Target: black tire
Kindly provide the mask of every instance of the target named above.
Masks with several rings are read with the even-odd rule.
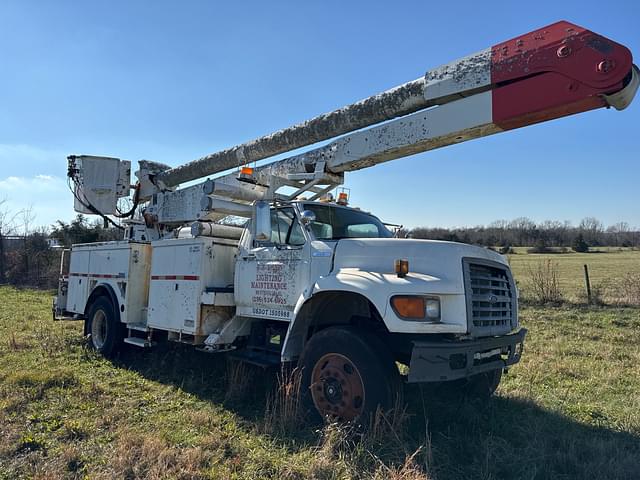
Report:
[[[314,334],[306,345],[298,364],[302,371],[301,388],[301,405],[312,419],[336,420],[346,422],[366,423],[379,407],[385,412],[393,408],[400,392],[400,376],[392,356],[387,347],[375,336],[350,327],[331,327]]]
[[[500,382],[502,374],[502,369],[498,369],[472,376],[467,378],[446,382],[438,383],[439,386],[437,390],[438,394],[448,399],[454,399],[462,396],[471,399],[475,398],[485,400],[491,397],[495,392]]]
[[[115,312],[114,306],[109,298],[104,296],[100,296],[94,300],[89,309],[85,321],[85,332],[89,337],[89,343],[91,347],[106,357],[111,357],[117,353],[123,344],[124,334],[124,328]]]
[[[463,388],[465,392],[468,396],[476,398],[487,399],[494,394],[501,380],[502,374],[502,369],[498,369],[482,373],[468,378]]]

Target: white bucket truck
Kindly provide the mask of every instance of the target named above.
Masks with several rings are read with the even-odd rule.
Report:
[[[394,238],[393,232],[374,215],[347,206],[344,192],[333,202],[329,193],[343,183],[345,173],[432,149],[600,107],[626,108],[638,87],[637,69],[627,48],[573,24],[559,22],[427,72],[424,77],[295,126],[174,168],[141,160],[135,186],[129,186],[130,162],[108,157],[69,156],[69,171],[77,211],[100,216],[124,229],[123,241],[74,245],[67,253],[54,306],[56,319],[83,319],[92,346],[104,355],[113,355],[125,342],[146,349],[159,337],[190,344],[206,352],[221,352],[258,365],[298,364],[302,369],[302,393],[305,404],[323,414],[349,421],[392,404],[400,381],[397,362],[408,366],[407,382],[459,382],[479,394],[490,394],[497,388],[503,369],[519,361],[526,332],[519,324],[516,286],[506,258],[490,250],[460,243]],[[285,159],[248,168],[250,163],[337,136],[333,142]],[[492,190],[496,202],[507,202],[497,185],[477,185]],[[131,205],[126,213],[118,209],[119,199],[130,196]],[[209,176],[205,181],[180,188],[180,184]]]

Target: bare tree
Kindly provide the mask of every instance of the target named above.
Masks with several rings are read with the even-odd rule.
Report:
[[[6,283],[7,280],[6,276],[7,266],[5,246],[5,237],[15,233],[16,225],[16,214],[13,214],[9,209],[7,205],[7,199],[5,198],[0,201],[0,283]]]
[[[18,212],[17,216],[19,217],[20,227],[21,225],[22,234],[26,236],[32,233],[33,226],[36,218],[36,215],[33,208],[33,205],[29,205],[29,206],[25,208]]]
[[[504,247],[519,246],[536,247],[543,251],[551,247],[556,248],[574,246],[579,238],[588,246],[604,245],[629,247],[640,246],[640,229],[631,227],[625,222],[619,222],[606,229],[600,221],[592,217],[585,218],[578,227],[573,227],[570,221],[562,221],[546,220],[537,224],[526,217],[521,217],[510,221],[500,220],[491,223],[487,226],[482,226],[449,228],[435,227],[431,228],[425,227],[414,228],[410,233],[410,237],[458,241],[492,247],[497,246]]]
[[[631,242],[630,237],[631,229],[628,223],[624,222],[619,222],[615,224],[608,227],[606,231],[613,240],[616,246],[630,246]]]
[[[509,223],[509,228],[513,230],[516,235],[518,245],[527,245],[533,243],[533,233],[536,228],[536,224],[530,219],[526,217],[520,217],[513,220]]]
[[[584,217],[580,223],[579,228],[585,239],[590,245],[599,245],[601,235],[604,231],[604,227],[602,223],[597,219],[593,217]]]

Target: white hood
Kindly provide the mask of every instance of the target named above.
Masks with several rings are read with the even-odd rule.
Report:
[[[429,240],[401,239],[343,239],[338,242],[335,250],[334,271],[344,268],[356,268],[373,272],[390,273],[394,271],[394,260],[399,259],[408,259],[410,272],[420,273],[444,279],[453,274],[460,278],[462,259],[466,257],[480,258],[501,263],[508,266],[505,257],[491,250],[481,247],[461,243]]]

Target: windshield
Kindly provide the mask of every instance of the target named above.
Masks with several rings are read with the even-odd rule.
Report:
[[[304,209],[312,211],[316,215],[316,220],[309,225],[316,239],[323,240],[336,240],[346,238],[392,238],[392,234],[379,219],[369,214],[352,209],[314,204],[304,204]]]

